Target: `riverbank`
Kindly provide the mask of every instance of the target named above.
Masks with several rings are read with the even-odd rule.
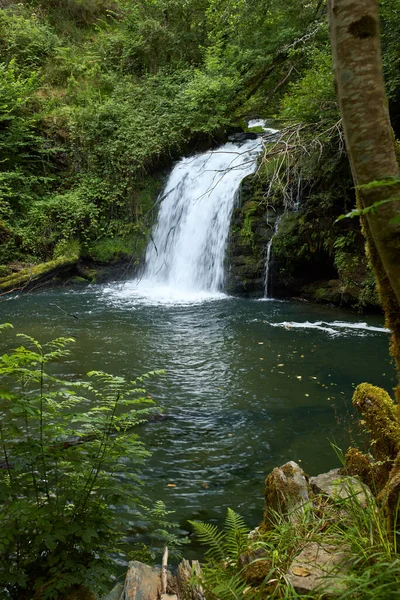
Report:
[[[0,293],[4,298],[9,294],[19,294],[56,287],[83,286],[95,284],[99,285],[134,280],[140,270],[140,259],[136,257],[115,258],[110,263],[99,262],[74,256],[66,256],[44,263],[35,264],[31,263],[13,262],[3,266],[0,275]],[[290,286],[286,287],[279,281],[270,281],[270,285],[276,299],[290,301],[303,301],[339,308],[348,309],[359,314],[382,314],[382,309],[379,303],[373,301],[361,302],[357,290],[352,291],[347,287],[343,287],[343,282],[338,279],[323,280],[307,284],[301,282],[296,285],[292,281]],[[254,276],[254,267],[250,267],[253,277],[249,279],[238,277],[235,284],[232,283],[233,274],[231,270],[228,271],[228,290],[235,297],[246,297],[262,299],[265,293],[265,259],[261,259]],[[276,275],[277,265],[272,261],[271,271]]]
[[[117,584],[103,600],[186,600],[231,599],[245,596],[253,600],[265,597],[293,599],[304,597],[315,600],[330,598],[351,599],[396,598],[400,578],[400,565],[394,539],[390,532],[385,514],[370,488],[357,476],[348,475],[346,468],[335,469],[310,478],[297,463],[291,461],[269,473],[265,483],[265,509],[263,522],[256,529],[249,531],[243,518],[228,508],[224,530],[219,530],[209,523],[191,522],[194,533],[207,548],[206,558],[202,562],[182,560],[173,574],[167,570],[168,549],[165,550],[161,568],[148,566],[137,561],[130,561],[125,581]]]

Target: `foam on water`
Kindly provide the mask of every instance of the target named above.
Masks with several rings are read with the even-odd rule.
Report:
[[[102,290],[108,296],[112,303],[125,306],[134,306],[139,304],[154,305],[171,305],[184,306],[190,304],[198,304],[210,301],[215,301],[230,298],[226,294],[219,292],[195,291],[180,289],[175,289],[167,285],[156,285],[151,281],[145,279],[141,280],[134,280],[118,286],[108,286]]]
[[[294,329],[309,329],[320,330],[333,336],[348,335],[350,332],[365,336],[365,332],[378,332],[387,333],[390,331],[383,327],[371,326],[364,322],[356,322],[336,321],[332,322],[318,321],[313,323],[308,321],[303,322],[285,321],[284,322],[276,323],[270,322],[269,325],[276,327],[284,328],[289,330]]]
[[[262,128],[264,132],[272,134],[279,133],[279,130],[268,127],[268,126],[265,120],[261,119],[253,119],[249,121],[248,122],[248,127],[249,129],[258,127]]]

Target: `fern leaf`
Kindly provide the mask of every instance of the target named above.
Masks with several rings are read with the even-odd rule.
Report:
[[[244,596],[247,600],[250,596],[246,595],[245,597],[244,593],[248,585],[239,574],[235,574],[230,578],[226,581],[221,583],[213,589],[212,588],[212,593],[220,600],[243,600]]]
[[[206,557],[219,563],[225,559],[226,551],[224,543],[224,539],[225,535],[224,532],[219,531],[217,526],[207,523],[195,521],[188,521],[192,526],[197,537],[202,544],[209,546],[209,548],[206,553]]]
[[[244,552],[248,545],[248,539],[249,529],[245,524],[243,519],[239,514],[235,513],[232,509],[228,508],[225,524],[225,546],[226,552],[230,558],[237,562],[240,555]]]

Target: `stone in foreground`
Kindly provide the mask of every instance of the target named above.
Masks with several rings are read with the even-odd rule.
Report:
[[[287,578],[298,594],[309,594],[318,591],[330,594],[338,594],[343,592],[346,588],[341,579],[346,574],[349,569],[349,554],[341,548],[337,546],[313,542],[306,545],[290,566]]]
[[[371,492],[365,485],[360,482],[359,478],[342,475],[339,469],[334,469],[326,473],[310,478],[310,484],[314,493],[321,494],[330,498],[335,501],[340,500],[345,500],[351,497],[356,498],[359,504],[363,507],[367,506],[371,499]]]
[[[274,516],[276,512],[287,516],[292,520],[296,520],[306,504],[309,500],[307,477],[299,465],[292,460],[281,467],[275,468],[265,481],[265,499],[264,528],[269,529],[274,522]]]

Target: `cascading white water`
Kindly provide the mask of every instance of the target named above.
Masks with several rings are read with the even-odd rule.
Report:
[[[274,238],[278,230],[282,215],[279,215],[276,219],[272,236],[267,245],[266,258],[265,269],[264,292],[264,298],[269,298],[270,278],[271,256],[272,246]]]
[[[232,212],[237,192],[241,182],[245,176],[255,171],[257,158],[263,148],[260,138],[239,143],[230,142],[216,150],[206,152],[196,156],[182,159],[173,169],[163,193],[157,222],[147,249],[144,274],[141,279],[135,282],[138,295],[162,297],[166,299],[187,299],[212,296],[223,291],[224,271],[224,259]]]

